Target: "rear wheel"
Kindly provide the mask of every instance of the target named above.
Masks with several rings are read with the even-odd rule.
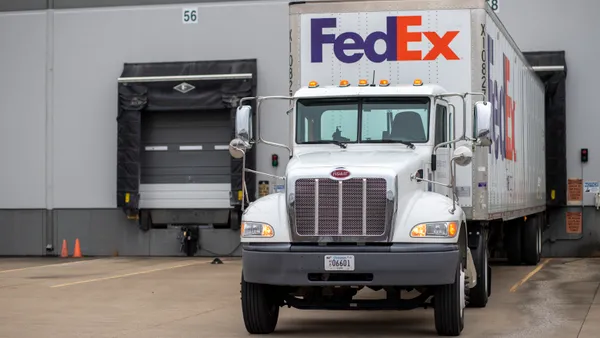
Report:
[[[521,238],[522,236],[522,248],[523,260],[525,264],[530,265],[536,265],[539,263],[541,256],[542,230],[541,222],[542,218],[538,215],[530,218],[523,224]]]
[[[461,262],[457,268],[454,283],[437,287],[435,292],[434,309],[435,325],[438,335],[443,336],[459,336],[464,328],[464,313],[466,296],[465,294],[466,286],[464,266]]]
[[[241,290],[241,295],[243,318],[247,332],[251,334],[268,334],[274,332],[276,326],[278,321],[279,313],[278,290],[272,286],[263,284],[249,283],[245,281],[242,273]]]
[[[512,265],[520,265],[522,261],[522,244],[521,235],[522,231],[521,227],[524,225],[521,218],[517,220],[512,220],[504,223],[505,246],[508,263]]]
[[[488,297],[492,296],[491,295],[492,285],[491,280],[492,282],[492,270],[490,265],[488,264],[487,268],[487,272],[488,276],[487,283]]]

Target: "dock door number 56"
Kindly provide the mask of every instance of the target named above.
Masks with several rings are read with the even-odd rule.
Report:
[[[198,9],[196,8],[183,8],[182,15],[182,20],[183,24],[197,24],[198,22]]]

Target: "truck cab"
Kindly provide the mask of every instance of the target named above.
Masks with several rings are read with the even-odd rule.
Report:
[[[242,99],[236,115],[236,138],[230,142],[230,154],[236,158],[243,158],[250,147],[263,143],[285,148],[291,153],[284,177],[286,191],[261,197],[249,205],[242,213],[241,239],[243,243],[242,310],[247,330],[251,333],[274,332],[281,305],[302,309],[410,309],[432,305],[435,310],[436,329],[440,335],[459,335],[464,325],[464,310],[470,289],[476,286],[477,276],[467,241],[467,217],[458,204],[454,187],[455,165],[463,166],[471,163],[474,147],[490,145],[491,108],[488,102],[477,102],[472,109],[476,118],[474,138],[464,135],[453,140],[454,108],[446,98],[457,95],[463,99],[469,94],[450,93],[436,84],[423,84],[418,78],[411,84],[391,85],[388,80],[372,81],[361,79],[354,85],[345,79],[336,85],[322,86],[314,81],[296,91],[292,97],[263,97]],[[290,100],[290,146],[269,142],[253,135],[253,107],[243,102],[257,100],[256,111],[260,115],[260,102],[270,99]],[[353,299],[364,287],[376,290],[385,290],[387,296],[380,300]],[[409,299],[401,297],[410,292],[418,295]],[[243,172],[259,173],[246,167]],[[432,164],[437,167],[433,176]]]

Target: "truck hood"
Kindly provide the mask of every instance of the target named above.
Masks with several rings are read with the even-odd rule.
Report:
[[[421,165],[426,158],[426,154],[419,152],[418,149],[413,150],[409,149],[405,150],[377,150],[359,151],[355,150],[349,151],[326,151],[302,154],[292,158],[288,165],[288,171],[311,169],[331,169],[339,167],[352,168],[366,168],[371,167],[391,169],[396,173],[398,173],[412,167]]]

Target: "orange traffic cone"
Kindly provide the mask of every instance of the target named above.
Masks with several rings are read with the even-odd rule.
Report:
[[[82,256],[80,246],[80,242],[78,238],[77,238],[75,242],[75,244],[74,253],[72,257],[77,258],[81,258]]]
[[[66,239],[63,239],[62,247],[61,251],[61,255],[60,257],[64,258],[68,257],[68,254],[67,243]]]

